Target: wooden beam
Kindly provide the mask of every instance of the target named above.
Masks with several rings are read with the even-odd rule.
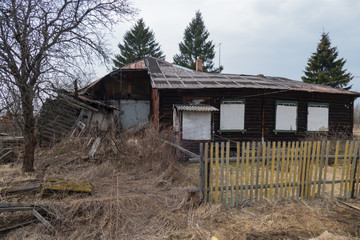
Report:
[[[173,147],[181,151],[187,155],[196,159],[197,159],[197,162],[199,162],[200,156],[180,146],[176,144],[170,142],[166,140],[164,140],[164,142]]]

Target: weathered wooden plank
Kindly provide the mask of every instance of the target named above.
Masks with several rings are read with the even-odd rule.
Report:
[[[303,159],[304,143],[305,142],[301,141],[300,146],[299,158],[298,165],[298,177],[297,181],[298,183],[296,191],[296,199],[298,200],[300,199],[302,184],[302,175]]]
[[[343,159],[342,172],[341,177],[340,190],[339,197],[343,197],[342,196],[344,189],[344,185],[343,181],[345,178],[346,173],[347,173],[346,171],[347,163],[348,149],[349,141],[346,141],[345,150],[344,158]],[[344,194],[345,196],[345,193]]]
[[[242,142],[242,149],[241,166],[240,182],[240,186],[246,185],[243,183],[246,181],[242,179],[244,179],[245,169],[245,142]],[[246,200],[244,200],[244,192],[242,188],[240,190],[240,204],[244,204],[242,203]]]
[[[314,164],[315,165],[314,180],[315,183],[318,176],[320,154],[321,143],[322,142],[318,141],[316,147],[317,145],[316,152],[316,160]],[[317,185],[315,184],[314,183],[312,190],[312,198],[315,198],[316,189]]]
[[[23,227],[30,224],[37,222],[39,220],[34,219],[34,220],[27,221],[19,223],[6,227],[0,228],[0,232],[5,232],[18,228]]]
[[[293,179],[293,174],[295,174],[294,165],[294,152],[295,142],[291,142],[291,146],[289,142],[290,153],[289,170],[289,174],[288,178],[287,183],[291,183]],[[292,188],[289,184],[288,193],[288,199],[292,198],[291,197],[293,186]],[[293,181],[293,185],[295,185],[295,181]]]
[[[271,163],[272,163],[271,159],[267,159],[269,160],[266,160],[265,178],[265,185],[267,186],[269,182],[269,176],[271,169]],[[271,142],[268,142],[267,145],[267,156],[271,157]],[[266,186],[265,191],[265,198],[271,199],[270,191]]]
[[[320,156],[319,169],[318,184],[318,188],[317,193],[319,197],[321,196],[321,192],[322,176],[323,171],[322,173],[322,171],[324,167],[324,162],[325,146],[325,141],[322,141],[321,144],[321,152]]]
[[[265,158],[266,156],[266,143],[263,142],[261,146],[262,146],[262,159],[263,159],[261,163],[261,169],[260,186],[260,200],[263,200],[264,192],[263,184],[264,186],[265,182],[264,176],[265,178],[266,162]]]
[[[349,193],[347,197],[349,198],[353,195],[355,195],[352,192],[353,188],[355,172],[356,162],[358,157],[357,153],[358,153],[359,146],[359,142],[356,142],[355,145],[353,157],[351,169],[351,173],[349,181],[350,181]]]
[[[329,157],[327,156],[329,156],[330,148],[330,141],[327,141],[326,146],[325,164],[324,167],[324,177],[323,184],[322,193],[322,197],[326,196],[325,195],[325,186],[327,175],[327,170]]]
[[[250,157],[250,142],[247,142],[246,149],[246,156],[245,173],[245,181],[244,185],[247,186],[249,185],[249,173]],[[248,200],[248,191],[246,188],[245,193],[245,197],[244,202],[247,202]]]
[[[0,208],[0,213],[5,212],[11,212],[26,211],[30,211],[34,208],[32,207],[3,207],[5,208]]]
[[[253,193],[254,187],[253,189],[254,183],[254,176],[255,164],[255,160],[256,146],[255,142],[252,142],[251,157],[250,175],[250,201],[248,202],[252,203],[253,201],[253,197],[254,197]]]
[[[218,204],[219,202],[219,189],[218,191],[219,185],[219,174],[220,169],[219,164],[219,143],[215,143],[215,159],[216,171],[215,186],[215,204]]]
[[[300,194],[301,199],[304,199],[305,194],[305,186],[306,168],[307,158],[308,142],[306,141],[305,140],[304,145],[303,156],[301,164],[302,173],[301,171],[301,187]]]
[[[221,150],[220,148],[221,154],[221,159],[220,176],[220,203],[223,203],[224,198],[223,195],[224,191],[222,190],[224,185],[224,142],[221,142]]]
[[[282,144],[282,155],[281,164],[281,168],[276,171],[280,171],[280,190],[279,199],[282,199],[284,197],[285,187],[284,188],[285,180],[285,176],[286,172],[285,168],[286,162],[285,158],[286,152],[286,143],[285,140]]]
[[[273,142],[272,149],[272,157],[271,166],[270,183],[270,200],[273,200],[275,198],[274,195],[274,191],[273,187],[274,183],[274,178],[275,162],[276,145],[276,142]]]
[[[253,160],[256,161],[256,168],[255,178],[256,176],[255,185],[258,186],[259,186],[260,170],[260,161],[257,161],[255,159]],[[261,144],[262,143],[258,142],[257,147],[257,159],[260,159],[261,153]],[[258,201],[258,197],[259,193],[258,194],[258,189],[256,186],[255,190],[255,201]]]
[[[338,155],[339,151],[340,141],[337,141],[336,145],[335,160],[334,164],[333,179],[332,177],[333,181],[331,188],[331,192],[330,197],[333,198],[334,196],[334,190],[335,184],[336,172],[338,159]]]
[[[350,178],[351,166],[352,154],[353,146],[353,142],[351,142],[350,145],[350,149],[348,155],[347,166],[345,174],[345,178],[344,191],[344,197],[346,198],[348,194],[348,187],[349,189],[348,185]]]
[[[357,167],[356,183],[355,186],[355,196],[352,197],[358,197],[359,195],[359,188],[360,172],[360,158],[358,158]],[[358,156],[360,156],[360,149],[359,147]]]
[[[236,149],[237,149],[236,156],[237,160],[236,161],[236,180],[235,184],[236,192],[236,206],[238,206],[239,200],[239,188],[238,190],[239,185],[239,181],[240,173],[239,175],[240,159],[240,142],[237,142]]]
[[[204,202],[207,203],[208,201],[208,187],[209,189],[208,182],[208,165],[209,161],[208,157],[209,145],[208,143],[205,143],[204,158]]]
[[[225,181],[226,189],[228,189],[229,185],[229,170],[230,172],[229,166],[229,162],[230,146],[230,141],[226,142],[226,159],[225,176]],[[227,208],[229,204],[229,191],[226,190],[225,195],[225,204]]]
[[[204,197],[204,179],[205,181],[204,172],[204,144],[202,143],[200,143],[200,156],[199,173],[199,188],[201,189],[200,194],[200,202],[202,202]]]
[[[214,145],[212,142],[210,145],[210,168],[209,185],[210,189],[209,194],[209,202],[212,203],[213,201],[213,183],[214,179],[213,181],[214,176],[213,172],[214,170],[213,161],[214,155],[213,157],[214,153]]]
[[[276,169],[276,178],[275,183],[276,181],[275,190],[275,200],[278,200],[279,198],[279,192],[280,176],[280,171],[281,157],[280,159],[281,153],[281,142],[278,142],[277,145],[277,152]]]
[[[42,218],[41,214],[34,209],[32,209],[32,214],[41,222],[49,229],[53,230],[53,226],[43,217]]]

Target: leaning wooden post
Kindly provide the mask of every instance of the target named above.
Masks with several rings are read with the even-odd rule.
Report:
[[[355,189],[356,182],[360,181],[356,179],[360,178],[358,177],[360,176],[356,174],[358,171],[359,164],[358,163],[360,155],[359,153],[358,155],[359,147],[359,142],[357,142],[358,147],[356,148],[356,152],[354,153],[355,157],[355,164],[353,178],[353,183],[351,189],[351,198],[355,198],[357,197],[355,193],[356,191],[356,187]]]
[[[200,193],[200,202],[204,201],[203,200],[204,192],[204,147],[203,143],[200,143],[200,151],[199,168],[199,181],[200,187],[199,185]]]

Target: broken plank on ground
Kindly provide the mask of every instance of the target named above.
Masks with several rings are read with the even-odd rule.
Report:
[[[91,185],[89,181],[85,181],[83,180],[81,181],[73,179],[69,179],[53,177],[48,177],[50,178],[47,178],[43,186],[45,191],[60,191],[73,192],[86,193],[90,194],[92,193],[92,189]]]

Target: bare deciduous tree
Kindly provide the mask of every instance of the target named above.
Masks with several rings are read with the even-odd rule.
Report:
[[[104,33],[110,29],[112,25],[133,15],[136,11],[127,0],[2,0],[0,4],[0,84],[2,95],[7,94],[11,100],[20,100],[23,135],[25,140],[23,166],[23,171],[32,171],[34,163],[34,154],[36,143],[34,108],[39,97],[46,95],[46,92],[58,84],[61,79],[72,77],[73,73],[80,71],[83,67],[93,63],[93,59],[107,60],[107,50],[104,41]]]

